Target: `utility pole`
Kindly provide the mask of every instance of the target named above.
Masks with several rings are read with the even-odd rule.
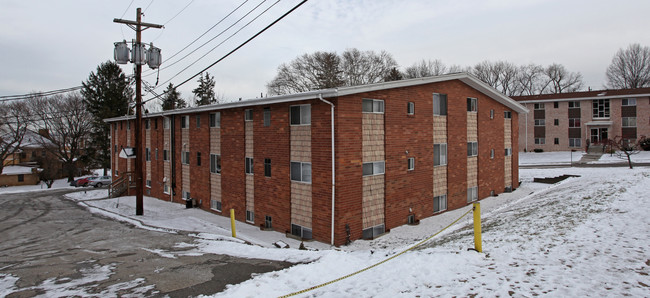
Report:
[[[141,40],[141,32],[149,28],[162,28],[163,25],[154,24],[141,22],[141,8],[137,8],[136,13],[136,22],[132,21],[119,19],[112,20],[116,23],[125,24],[136,31],[136,39],[133,50],[133,60],[135,64],[136,100],[135,142],[135,149],[136,155],[135,162],[136,198],[136,215],[143,215],[143,200],[142,157],[143,153],[141,124],[142,120],[142,98],[141,89],[142,55],[144,53],[141,49],[142,45]]]

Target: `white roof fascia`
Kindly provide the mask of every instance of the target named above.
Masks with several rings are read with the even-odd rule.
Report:
[[[579,97],[571,98],[553,99],[535,100],[531,100],[519,101],[519,103],[539,103],[552,102],[575,101],[581,101],[599,99],[606,99],[629,98],[646,97],[650,97],[650,94],[631,94],[627,95],[621,95],[599,96]]]

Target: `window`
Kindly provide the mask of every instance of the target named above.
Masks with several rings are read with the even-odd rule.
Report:
[[[447,95],[445,94],[433,94],[433,114],[436,115],[447,115]]]
[[[554,108],[559,108],[559,102],[553,102]]]
[[[201,166],[201,152],[197,152],[196,156],[196,160],[197,166]]]
[[[253,170],[254,170],[253,162],[253,158],[251,157],[246,157],[245,160],[245,173],[250,175],[254,174]]]
[[[545,103],[535,103],[534,106],[534,110],[543,110],[545,109],[544,104]]]
[[[504,118],[507,119],[511,119],[512,117],[512,112],[510,111],[504,111]]]
[[[188,192],[183,190],[182,193],[182,198],[186,200],[189,200],[190,198],[190,192]]]
[[[159,151],[157,147],[155,150],[155,159],[158,160],[158,155],[159,157],[158,153]]]
[[[145,160],[147,161],[151,161],[151,155],[150,150],[149,148],[145,148]]]
[[[569,147],[578,148],[582,147],[581,144],[581,139],[579,138],[569,138]]]
[[[559,119],[554,119],[554,124],[555,126],[559,126]]]
[[[267,215],[265,217],[265,226],[264,224],[265,229],[272,229],[272,217]]]
[[[164,149],[163,150],[163,160],[165,161],[169,161],[169,154],[168,150]]]
[[[597,100],[593,100],[592,103],[592,117],[595,118],[609,118],[610,116],[610,110],[609,99],[599,99]]]
[[[187,165],[189,165],[190,155],[189,151],[182,151],[181,154],[181,163]]]
[[[363,99],[362,104],[362,112],[367,113],[384,113],[384,101],[382,100],[368,99]]]
[[[414,102],[408,102],[407,105],[407,114],[409,115],[413,115],[414,113]]]
[[[467,145],[467,155],[468,157],[477,156],[478,154],[478,143],[476,142],[468,142]]]
[[[467,111],[470,112],[476,112],[477,110],[477,99],[475,98],[467,98]]]
[[[622,117],[622,127],[636,127],[636,117]]]
[[[535,138],[534,141],[535,144],[540,145],[544,145],[545,143],[545,138]]]
[[[580,108],[580,102],[578,101],[569,101],[568,103],[568,107],[571,108]]]
[[[181,116],[181,128],[188,128],[189,126],[189,116]]]
[[[290,125],[311,125],[311,105],[299,105],[297,106],[290,106]]]
[[[384,224],[380,224],[380,225],[375,226],[362,230],[362,238],[365,239],[373,239],[378,236],[385,233],[385,228]]]
[[[196,127],[199,128],[200,128],[201,119],[200,115],[196,115],[195,118],[196,116]]]
[[[555,145],[559,145],[559,138],[554,138],[554,143]]]
[[[158,127],[158,123],[157,119],[159,118],[155,118],[154,121],[154,129],[156,129],[157,131]]]
[[[246,210],[246,221],[252,223],[254,222],[254,211]]]
[[[114,145],[114,153],[117,154],[118,153],[118,149],[117,145]],[[45,152],[44,150],[43,153]]]
[[[569,118],[569,127],[572,128],[580,127],[581,123],[581,122],[580,118]]]
[[[253,121],[253,110],[251,109],[247,109],[244,111],[245,117],[245,121]]]
[[[264,173],[265,177],[271,177],[271,159],[265,158],[264,161]]]
[[[210,204],[210,208],[217,211],[221,212],[222,210],[222,206],[221,201],[216,201],[218,200],[211,199]]]
[[[24,182],[24,174],[18,174],[17,177],[18,182]]]
[[[495,154],[495,150],[493,149],[491,149],[490,154],[490,159],[494,159]]]
[[[270,108],[264,108],[263,111],[263,125],[266,127],[270,126],[271,122],[271,113]]]
[[[164,183],[163,186],[163,190],[165,194],[169,194],[170,192],[169,185],[166,183]]]
[[[368,176],[384,174],[385,172],[385,162],[383,161],[378,161],[376,162],[371,162],[363,163],[363,168],[362,170],[363,176]]]
[[[446,195],[442,195],[440,196],[435,196],[433,199],[433,209],[434,213],[443,211],[447,209],[447,197]]]
[[[623,99],[622,100],[622,106],[636,106],[636,98],[625,98]]]
[[[290,172],[291,170],[290,176],[292,181],[305,182],[310,183],[312,182],[311,163],[301,162],[290,162]]]
[[[292,235],[300,237],[302,239],[312,239],[312,230],[295,224],[291,224],[291,233]]]
[[[534,126],[545,126],[545,119],[535,119],[534,122]]]
[[[434,144],[434,166],[443,166],[447,164],[447,144]]]
[[[492,108],[490,111],[490,119],[493,119],[494,117],[494,111]]]
[[[221,172],[221,156],[217,154],[210,154],[210,172],[220,174]]]
[[[505,148],[505,156],[511,156],[512,154],[512,148]]]
[[[410,170],[414,170],[415,158],[413,157],[411,157],[407,159],[407,170],[412,171]]]
[[[150,121],[149,119],[145,119],[144,123],[145,129],[150,129]]]
[[[163,129],[169,129],[170,127],[170,119],[168,118],[163,118]]]
[[[473,202],[478,200],[478,188],[476,185],[475,187],[471,187],[467,189],[467,201],[468,203]]]
[[[152,180],[146,180],[146,187],[151,188],[151,183],[152,185],[151,181]]]
[[[211,113],[209,116],[209,124],[211,128],[215,128],[220,127],[221,117],[220,112],[215,112],[217,113]]]

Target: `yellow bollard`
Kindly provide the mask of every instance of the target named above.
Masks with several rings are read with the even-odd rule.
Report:
[[[235,220],[235,211],[234,209],[230,209],[231,227],[232,233],[232,237],[236,238]]]
[[[479,202],[475,202],[474,204],[473,202],[473,212],[474,234],[475,250],[479,252],[482,252],[482,246],[481,225],[480,204]]]

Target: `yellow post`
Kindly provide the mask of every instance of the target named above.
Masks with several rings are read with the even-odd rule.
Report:
[[[231,227],[232,233],[232,237],[236,238],[235,220],[235,211],[234,209],[230,209]]]
[[[474,234],[475,250],[479,252],[482,252],[482,245],[481,226],[480,203],[476,201],[473,205],[473,212]]]

